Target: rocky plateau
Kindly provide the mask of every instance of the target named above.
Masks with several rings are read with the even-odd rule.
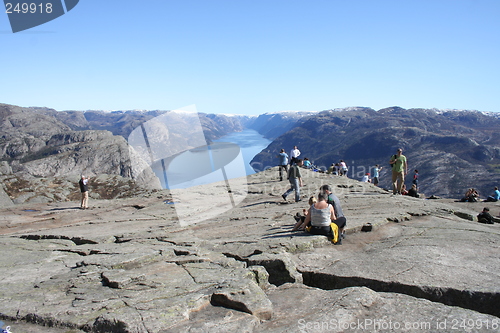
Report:
[[[168,190],[146,191],[132,198],[107,200],[91,199],[89,210],[79,210],[78,201],[24,203],[0,209],[1,283],[0,319],[14,332],[51,333],[103,332],[440,332],[499,332],[500,300],[499,275],[500,235],[498,223],[490,225],[478,223],[475,217],[485,203],[461,203],[448,199],[432,200],[391,195],[386,190],[350,179],[304,170],[301,203],[285,201],[280,196],[288,187],[286,181],[279,181],[277,168],[271,169],[244,178],[246,197],[235,207],[208,219],[202,218],[217,206],[212,187],[202,186],[189,189],[190,204],[199,218],[199,223],[181,227],[175,203]],[[333,245],[326,237],[291,231],[296,213],[307,207],[307,197],[316,194],[321,184],[330,184],[340,199],[347,219],[347,235],[342,245]],[[500,212],[500,203],[488,203],[495,216]],[[372,224],[372,232],[360,231],[368,223]],[[224,193],[227,184],[216,184]]]

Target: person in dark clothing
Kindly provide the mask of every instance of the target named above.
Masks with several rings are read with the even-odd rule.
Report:
[[[490,224],[494,224],[492,215],[489,212],[489,208],[485,207],[481,213],[477,215],[478,221],[478,222],[483,223]]]
[[[419,198],[419,195],[417,191],[417,186],[416,184],[412,184],[412,188],[409,190],[407,195],[410,196],[417,198]]]
[[[83,174],[79,182],[79,185],[82,196],[81,200],[81,204],[80,209],[88,209],[88,184],[89,178],[86,178]]]
[[[291,192],[295,191],[295,202],[297,202],[301,201],[300,196],[300,187],[303,186],[302,180],[299,168],[303,165],[303,161],[300,159],[298,159],[295,164],[291,166],[288,172],[288,179],[290,183],[291,187],[282,195],[282,197],[286,202],[286,198]]]

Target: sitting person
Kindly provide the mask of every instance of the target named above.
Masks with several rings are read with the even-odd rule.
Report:
[[[332,222],[337,225],[340,239],[338,244],[341,244],[341,239],[346,237],[345,236],[346,218],[344,215],[339,198],[333,193],[330,185],[323,185],[320,187],[320,191],[327,199],[327,203],[331,204],[334,208],[335,215],[337,219]]]
[[[404,184],[402,185],[401,194],[404,195],[408,195],[408,190],[406,189],[406,185]]]
[[[362,177],[361,182],[371,182],[370,177],[369,179],[370,173],[367,173]]]
[[[486,198],[485,202],[496,202],[500,200],[500,192],[497,187],[494,188],[494,193]]]
[[[334,209],[332,205],[327,203],[326,198],[323,192],[318,195],[318,201],[311,205],[304,221],[297,229],[304,228],[310,233],[316,235],[324,235],[331,239],[335,242],[337,242],[338,236],[338,228],[334,224],[336,231],[337,235],[334,234],[332,227],[332,221],[336,220]]]
[[[461,202],[477,202],[478,200],[479,195],[477,191],[473,188],[469,188],[466,192],[465,195],[461,200]]]
[[[417,191],[417,186],[416,184],[412,184],[412,188],[408,191],[408,195],[416,198],[419,198],[419,195]]]
[[[309,232],[312,234],[321,235],[325,235],[329,237],[329,238],[333,238],[332,230],[330,225],[336,218],[333,206],[327,203],[327,198],[321,192],[318,196],[318,201],[310,207],[308,213],[304,222],[305,226],[311,225]]]
[[[312,165],[308,158],[304,158],[303,163],[303,167],[307,169],[311,168]]]
[[[300,213],[297,213],[294,217],[296,221],[296,223],[292,229],[292,231],[303,230],[305,230],[305,226],[304,222],[306,217],[308,213],[308,210],[304,209],[303,209],[303,214],[301,217]],[[313,196],[312,195],[309,199],[309,206],[310,206],[317,202],[316,198]]]
[[[336,166],[332,163],[330,167],[328,168],[327,173],[328,174],[334,174],[335,167]]]
[[[490,224],[494,224],[492,215],[489,212],[489,208],[485,207],[481,213],[477,215],[478,221],[478,222],[483,223]]]

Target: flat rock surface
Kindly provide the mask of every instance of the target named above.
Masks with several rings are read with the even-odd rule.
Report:
[[[130,199],[90,200],[91,209],[79,210],[77,202],[24,204],[0,209],[0,269],[2,273],[0,317],[15,332],[112,332],[291,332],[362,331],[368,329],[352,323],[381,320],[416,326],[406,331],[455,331],[451,326],[467,319],[475,319],[460,331],[487,332],[500,325],[498,311],[494,305],[499,303],[499,225],[479,224],[474,218],[484,206],[489,206],[493,215],[500,211],[500,204],[457,203],[452,200],[427,200],[393,195],[370,184],[303,170],[302,202],[284,201],[280,196],[288,187],[287,181],[277,181],[277,169],[272,169],[246,178],[247,192],[244,199],[231,209],[221,210],[212,190],[202,186],[188,190],[189,203],[200,222],[182,226],[172,193],[161,191]],[[296,213],[308,208],[307,199],[324,184],[330,184],[340,199],[347,219],[347,236],[342,245],[336,247],[324,237],[291,231]],[[360,232],[365,223],[372,223],[373,232]]]

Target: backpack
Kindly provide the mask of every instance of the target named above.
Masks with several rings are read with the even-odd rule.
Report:
[[[391,158],[391,160],[395,159],[394,160],[397,158],[397,155],[393,155]],[[395,163],[393,164],[389,163],[389,164],[392,170],[392,168],[393,168]]]

